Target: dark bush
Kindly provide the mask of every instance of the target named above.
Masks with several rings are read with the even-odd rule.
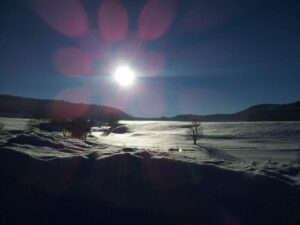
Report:
[[[72,120],[54,120],[44,123],[39,124],[39,128],[42,130],[50,132],[62,132],[62,135],[66,138],[70,137],[81,139],[86,139],[87,136],[90,132],[93,125],[94,124],[90,121],[85,119],[76,119]]]
[[[68,125],[66,129],[67,130],[71,133],[71,135],[73,138],[86,139],[88,134],[90,133],[92,127],[92,123],[89,121],[82,119],[78,119],[76,120],[72,120]]]

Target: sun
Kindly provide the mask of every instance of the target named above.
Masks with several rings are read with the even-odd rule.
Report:
[[[117,67],[114,73],[114,77],[117,82],[120,86],[131,86],[134,82],[135,78],[135,74],[133,70],[128,66],[124,65]]]

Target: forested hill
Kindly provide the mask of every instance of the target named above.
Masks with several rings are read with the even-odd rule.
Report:
[[[118,109],[111,107],[100,105],[77,103],[72,103],[60,100],[44,100],[11,96],[7,95],[0,95],[0,117],[40,118],[75,118],[82,117],[90,119],[99,119],[113,116],[119,119],[139,119],[160,120],[193,121],[193,120],[210,122],[227,121],[300,121],[300,101],[288,104],[262,104],[253,106],[239,112],[230,114],[196,115],[192,114],[179,115],[172,117],[150,118],[136,118]]]
[[[225,114],[205,115],[207,116],[189,114],[187,115],[179,115],[172,117],[163,119],[171,120],[188,121],[194,120],[203,121],[210,121],[214,122],[219,121],[300,121],[300,101],[288,104],[266,104],[256,105],[239,112],[231,114]]]
[[[0,95],[0,117],[8,117],[31,118],[60,118],[67,119],[78,118],[99,119],[113,116],[119,119],[130,119],[133,117],[118,109],[106,106],[80,103],[72,103],[60,100],[44,100],[11,96],[7,95]]]

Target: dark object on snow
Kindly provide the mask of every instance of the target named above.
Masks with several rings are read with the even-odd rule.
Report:
[[[125,126],[119,126],[117,127],[112,129],[111,132],[111,133],[122,134],[127,133],[128,132],[128,128]]]
[[[89,134],[90,134],[92,126],[93,126],[93,122],[85,119],[75,119],[73,120],[53,120],[49,122],[41,123],[38,125],[39,129],[44,130],[50,132],[56,131],[58,132],[62,132],[63,135],[66,139],[70,136],[74,138],[82,139],[86,139]]]
[[[200,123],[196,121],[194,121],[191,126],[188,130],[187,132],[188,136],[192,138],[193,140],[194,145],[198,144],[197,143],[197,140],[201,137],[203,136],[203,128],[201,127],[201,123]]]

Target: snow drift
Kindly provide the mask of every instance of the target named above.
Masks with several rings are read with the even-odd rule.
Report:
[[[91,153],[85,156],[58,158],[47,160],[40,160],[20,152],[2,148],[0,152],[1,182],[1,192],[2,224],[187,224],[274,224],[278,225],[299,224],[300,220],[300,194],[298,189],[279,180],[264,176],[229,170],[212,165],[204,165],[156,157],[146,151],[138,151],[134,153],[119,153],[104,157],[98,157],[97,153]]]
[[[0,130],[0,205],[1,211],[0,216],[1,224],[128,224],[173,224],[254,225],[296,225],[300,224],[300,193],[299,184],[300,166],[296,164],[282,164],[271,161],[246,161],[233,157],[229,157],[228,153],[214,149],[205,149],[194,151],[172,152],[142,148],[124,147],[98,143],[97,139],[90,139],[86,141],[74,139],[66,139],[57,133],[38,132],[28,133],[23,132],[20,124]],[[112,141],[124,135],[129,137],[137,132],[131,129],[131,133],[112,134],[106,138]],[[212,151],[215,156],[212,160],[208,160],[205,151]],[[152,128],[155,136],[154,124],[149,123],[145,132]],[[162,129],[158,132],[165,132],[171,140],[171,131]],[[20,128],[14,131],[12,127]]]

